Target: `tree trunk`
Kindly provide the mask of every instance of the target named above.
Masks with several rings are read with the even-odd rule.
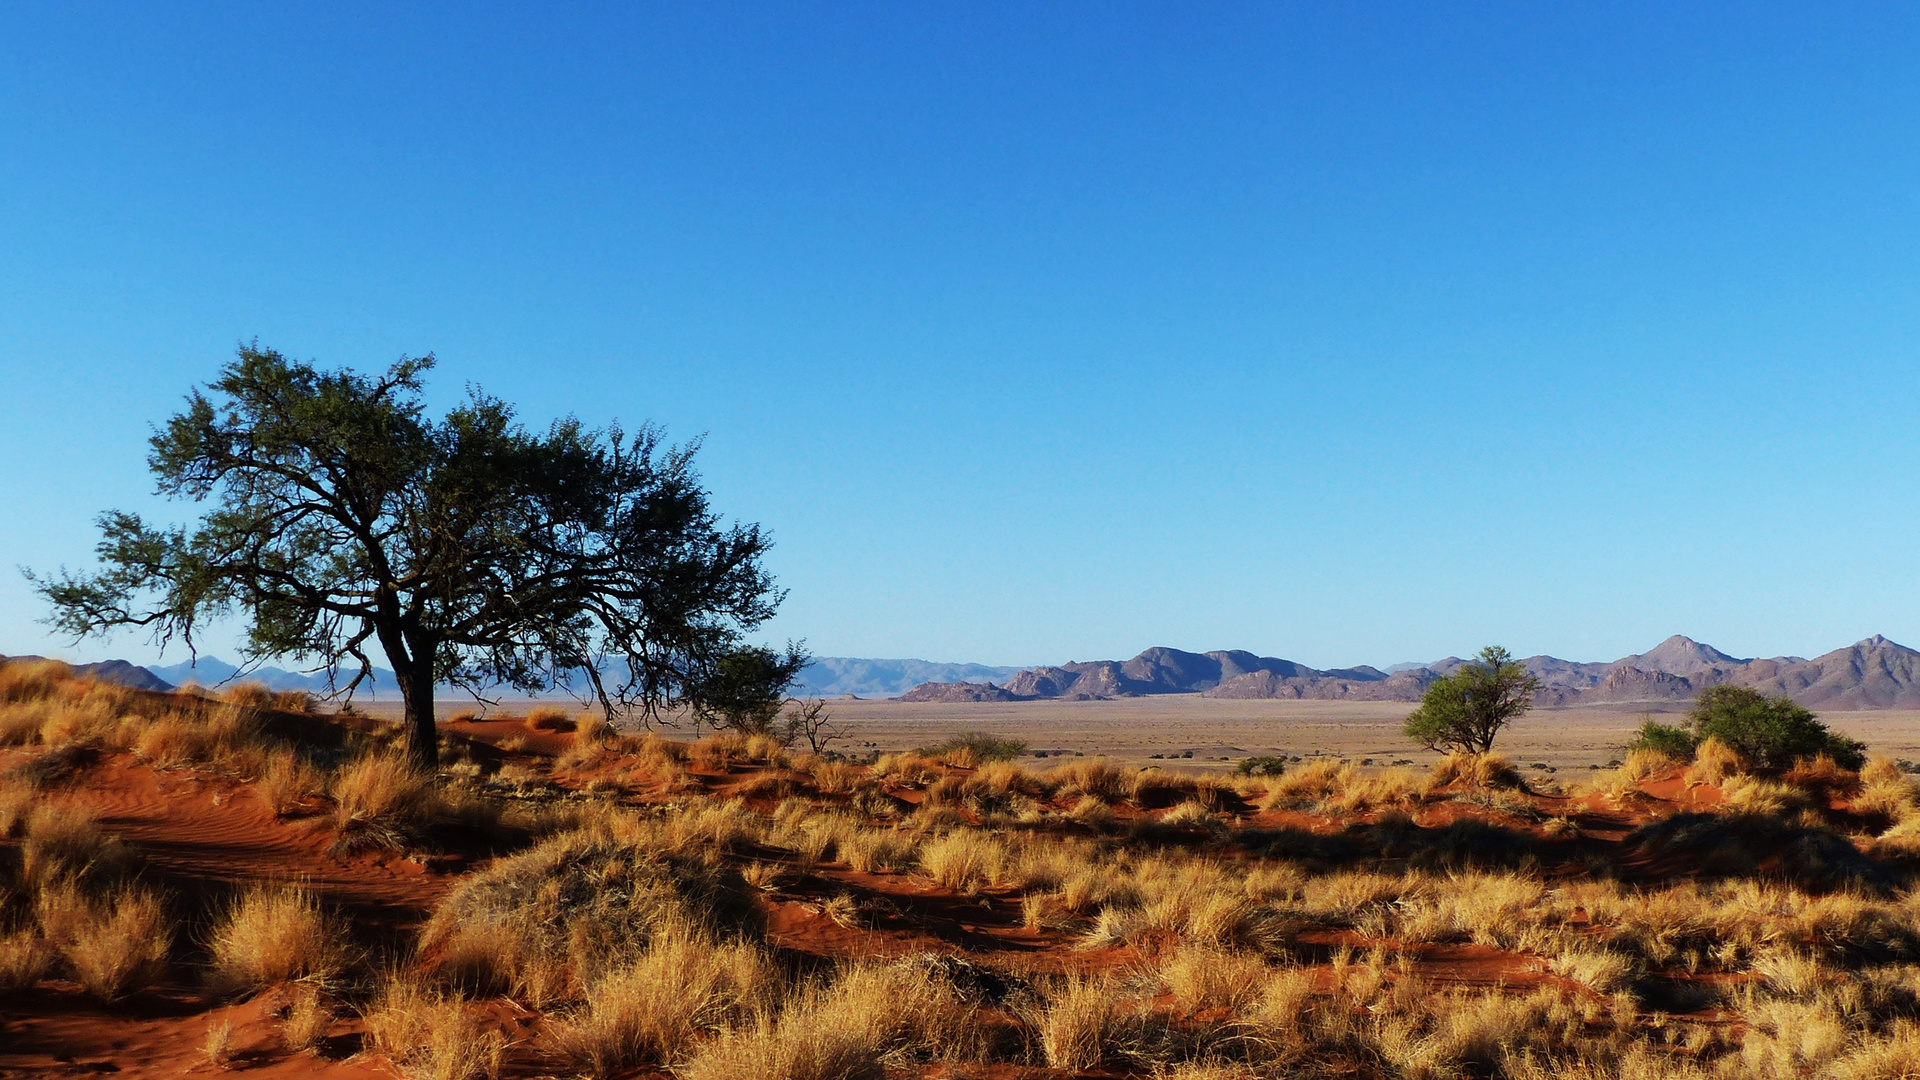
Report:
[[[404,721],[407,731],[407,755],[417,768],[430,773],[437,770],[438,756],[434,701],[434,683],[431,661],[411,663],[403,670],[396,670],[404,702]]]

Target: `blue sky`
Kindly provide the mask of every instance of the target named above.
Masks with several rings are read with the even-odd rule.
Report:
[[[451,405],[470,381],[518,404],[525,419],[656,420],[678,437],[707,436],[702,468],[721,510],[774,531],[772,567],[791,594],[770,636],[806,638],[816,653],[1021,663],[1127,656],[1149,645],[1247,648],[1321,665],[1432,659],[1498,641],[1517,651],[1608,660],[1682,631],[1738,654],[1816,653],[1876,632],[1920,645],[1920,499],[1914,390],[1920,309],[1920,12],[1900,5],[1248,5],[357,6],[12,5],[0,10],[0,542],[7,565],[86,565],[100,509],[189,514],[153,500],[145,435],[247,338],[327,364],[378,367],[405,353],[438,353],[432,400]],[[72,647],[47,635],[39,602],[12,573],[0,577],[0,652],[152,658],[136,636]]]

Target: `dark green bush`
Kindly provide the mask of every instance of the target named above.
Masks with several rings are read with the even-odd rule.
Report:
[[[1238,775],[1266,777],[1279,776],[1285,771],[1287,760],[1284,756],[1263,756],[1257,755],[1242,759],[1235,764],[1235,771]]]
[[[1699,740],[1692,732],[1682,727],[1663,724],[1648,718],[1637,731],[1634,738],[1628,745],[1627,750],[1646,749],[1655,751],[1684,762],[1692,759]]]
[[[1696,739],[1718,738],[1755,764],[1771,768],[1788,768],[1798,759],[1826,754],[1843,768],[1857,770],[1864,764],[1864,746],[1859,741],[1834,733],[1810,711],[1785,695],[1767,697],[1748,687],[1721,685],[1702,691],[1689,717]]]
[[[1028,745],[1025,741],[989,735],[982,733],[962,733],[953,736],[937,744],[916,748],[915,753],[929,757],[939,757],[958,750],[970,751],[975,761],[979,762],[1015,760],[1026,752]]]

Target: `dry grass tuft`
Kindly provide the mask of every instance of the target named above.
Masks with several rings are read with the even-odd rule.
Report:
[[[253,887],[237,898],[217,925],[210,941],[215,978],[230,989],[256,989],[293,979],[310,978],[325,982],[340,972],[346,964],[345,929],[327,916],[312,893],[296,886]]]
[[[523,722],[526,727],[534,731],[570,733],[577,732],[581,725],[564,710],[548,706],[534,708],[528,712]]]
[[[9,705],[40,700],[53,696],[62,685],[77,681],[72,668],[66,664],[55,660],[15,660],[0,661],[0,703]]]
[[[756,918],[745,881],[708,857],[740,828],[739,810],[726,803],[666,824],[613,818],[598,827],[562,834],[463,879],[437,910],[422,934],[422,952],[437,959],[431,970],[442,980],[480,992],[507,991],[538,1007],[577,998],[594,981],[643,957],[656,934],[677,927],[702,926],[737,934],[752,931]]]
[[[719,944],[694,927],[676,926],[659,933],[640,960],[607,973],[587,987],[586,1006],[563,1028],[559,1039],[568,1053],[589,1067],[598,1078],[647,1064],[668,1065],[680,1059],[705,1035],[743,1025],[765,1011],[780,977],[763,951],[744,943]]]
[[[203,1046],[203,1053],[208,1063],[219,1069],[226,1069],[232,1061],[232,1042],[233,1026],[230,1019],[223,1018],[209,1022]]]
[[[1186,801],[1164,812],[1159,819],[1160,824],[1175,828],[1192,827],[1205,828],[1214,824],[1211,813],[1207,806],[1197,801]]]
[[[1600,994],[1610,994],[1629,985],[1635,974],[1631,958],[1614,952],[1583,947],[1573,947],[1552,958],[1549,963],[1550,969],[1561,976],[1584,985]]]
[[[1355,771],[1352,765],[1342,760],[1322,759],[1304,763],[1266,782],[1264,795],[1260,803],[1261,810],[1299,809],[1314,805],[1335,795],[1355,779]]]
[[[109,1003],[152,984],[163,973],[174,930],[158,895],[126,887],[97,902],[70,885],[42,889],[39,896],[41,924],[78,983],[90,994]]]
[[[1116,821],[1116,815],[1107,803],[1092,795],[1083,795],[1067,814],[1073,820],[1094,830],[1102,830],[1112,827]]]
[[[1456,785],[1469,788],[1525,789],[1525,780],[1509,759],[1496,752],[1478,754],[1456,751],[1446,755],[1434,766],[1430,776],[1431,785],[1436,788]]]
[[[47,803],[35,807],[27,816],[22,851],[22,874],[28,881],[47,882],[56,877],[72,877],[98,870],[114,871],[126,858],[118,842],[101,831],[93,812],[81,806],[69,803]]]
[[[1206,946],[1186,946],[1161,962],[1157,974],[1178,1009],[1188,1014],[1210,1009],[1223,1009],[1238,1013],[1250,1006],[1265,990],[1270,974],[1267,964],[1257,957]]]
[[[276,816],[285,817],[299,812],[309,800],[318,797],[325,790],[325,777],[292,749],[281,748],[269,752],[254,782],[255,790]]]
[[[404,756],[396,753],[381,753],[360,757],[341,771],[334,781],[332,792],[335,802],[334,821],[342,848],[373,846],[401,849],[415,840],[421,827],[429,821],[436,806],[433,777],[416,769]]]
[[[698,1055],[675,1071],[683,1080],[739,1080],[746,1077],[777,1077],[783,1080],[884,1080],[887,1060],[967,1060],[979,1057],[971,1010],[946,982],[930,977],[926,969],[904,962],[889,965],[861,964],[842,971],[831,984],[804,986],[790,997],[781,1013],[764,1012],[755,1023],[708,1043]]]
[[[1421,777],[1404,768],[1395,767],[1375,772],[1348,774],[1339,789],[1321,800],[1316,809],[1319,813],[1331,816],[1367,813],[1382,808],[1411,809],[1419,806],[1435,785],[1430,778]]]
[[[854,870],[869,873],[897,872],[910,868],[917,862],[918,844],[913,837],[888,829],[860,829],[839,847],[840,854]]]
[[[1881,816],[1896,825],[1915,816],[1920,810],[1920,787],[1891,760],[1884,757],[1876,757],[1869,760],[1860,775],[1861,789],[1852,801],[1852,808],[1858,813]],[[0,812],[0,822],[5,819]]]
[[[287,1048],[296,1052],[311,1049],[317,1046],[333,1023],[334,1017],[324,998],[320,987],[307,983],[294,985],[281,1022],[281,1040]]]
[[[1658,773],[1683,766],[1685,763],[1659,750],[1649,747],[1636,747],[1628,751],[1626,758],[1619,771],[1622,778],[1631,783],[1638,783]]]
[[[0,991],[17,991],[30,989],[48,974],[55,960],[55,953],[48,943],[30,931],[18,931],[0,936]]]
[[[389,979],[365,1017],[367,1039],[374,1049],[388,1057],[407,1080],[495,1080],[508,1042],[500,1032],[485,1025],[456,998],[448,998],[407,980]]]
[[[1103,759],[1096,758],[1087,760],[1075,760],[1055,767],[1043,775],[1042,781],[1055,789],[1060,798],[1070,800],[1090,797],[1107,804],[1117,802],[1127,794],[1132,785],[1127,772],[1113,766]]]
[[[1110,1043],[1120,1028],[1119,1005],[1121,996],[1117,984],[1109,979],[1069,976],[1047,992],[1037,1026],[1039,1043],[1046,1062],[1051,1068],[1081,1071],[1099,1068],[1107,1060]]]
[[[1696,748],[1693,761],[1683,776],[1686,786],[1720,785],[1727,777],[1747,773],[1749,764],[1730,746],[1716,737],[1709,737]]]
[[[1760,779],[1750,775],[1736,775],[1727,779],[1723,788],[1724,805],[1730,810],[1739,813],[1783,817],[1794,815],[1809,808],[1812,804],[1807,792],[1801,787],[1787,783]]]
[[[938,885],[971,895],[983,888],[997,883],[1006,867],[1007,853],[1005,846],[988,836],[973,831],[958,830],[928,841],[920,847],[919,858],[921,866]]]

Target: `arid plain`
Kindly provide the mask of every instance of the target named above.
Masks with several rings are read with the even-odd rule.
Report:
[[[1404,702],[1252,701],[1185,695],[1161,695],[1113,700],[946,703],[856,699],[831,700],[827,707],[846,736],[835,748],[851,751],[900,751],[939,742],[955,734],[976,733],[1021,740],[1033,751],[1107,757],[1119,765],[1229,771],[1234,760],[1255,755],[1349,758],[1381,765],[1404,761],[1426,768],[1441,756],[1412,745],[1400,729],[1413,705]],[[1544,763],[1556,769],[1589,771],[1620,760],[1633,730],[1650,715],[1673,723],[1686,711],[1684,702],[1535,709],[1500,734],[1500,751],[1522,765]],[[1920,760],[1920,710],[1821,711],[1822,721],[1889,757]],[[486,712],[517,714],[551,703],[508,700],[487,708]],[[398,702],[377,701],[360,706],[371,715],[398,717]],[[442,716],[476,709],[472,700],[441,701]],[[694,734],[684,723],[658,728],[669,736]]]

